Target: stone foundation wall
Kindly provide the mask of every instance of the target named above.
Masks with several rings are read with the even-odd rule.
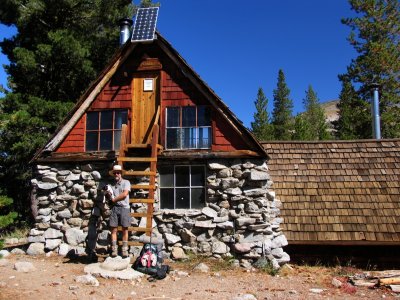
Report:
[[[235,257],[245,267],[264,255],[277,267],[289,261],[289,257],[281,248],[287,245],[287,241],[280,228],[281,219],[279,208],[281,204],[272,190],[272,181],[269,175],[266,160],[233,159],[207,162],[206,186],[207,194],[206,206],[202,209],[180,210],[160,210],[156,201],[153,223],[153,236],[164,240],[164,251],[173,258],[178,259],[184,258],[189,252],[217,257]],[[71,164],[63,164],[36,165],[35,177],[32,181],[32,200],[37,208],[36,224],[28,237],[32,251],[55,251],[63,255],[72,250],[79,254],[95,248],[98,253],[107,251],[110,235],[107,224],[107,216],[101,204],[102,194],[99,189],[110,181],[107,171],[111,169],[111,163]],[[145,204],[132,204],[132,212],[139,212],[145,209]],[[134,219],[131,225],[145,227],[145,218]],[[136,247],[131,247],[131,251],[136,253]],[[140,181],[135,183],[146,184]],[[136,237],[131,236],[132,241]]]

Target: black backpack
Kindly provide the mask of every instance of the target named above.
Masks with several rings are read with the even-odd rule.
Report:
[[[163,259],[161,252],[156,244],[148,243],[144,244],[140,253],[138,257],[133,265],[133,268],[138,271],[150,275],[156,279],[161,279],[165,278],[167,273],[169,273],[170,269],[168,265],[162,265]]]

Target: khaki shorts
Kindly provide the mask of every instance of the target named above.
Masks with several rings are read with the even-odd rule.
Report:
[[[109,223],[110,227],[118,227],[116,226],[129,227],[131,224],[131,219],[130,210],[131,209],[118,206],[114,206],[111,211],[111,214],[109,219]]]

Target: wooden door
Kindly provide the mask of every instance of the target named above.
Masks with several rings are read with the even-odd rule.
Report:
[[[132,121],[131,140],[133,144],[147,144],[150,142],[152,129],[156,116],[157,108],[159,104],[159,74],[153,73],[147,73],[149,74],[135,76],[132,83]]]

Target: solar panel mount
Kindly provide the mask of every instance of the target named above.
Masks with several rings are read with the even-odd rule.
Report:
[[[159,7],[150,7],[148,8],[139,8],[137,12],[133,29],[132,37],[131,41],[134,42],[152,41],[155,37],[155,33],[156,25],[158,14]]]

